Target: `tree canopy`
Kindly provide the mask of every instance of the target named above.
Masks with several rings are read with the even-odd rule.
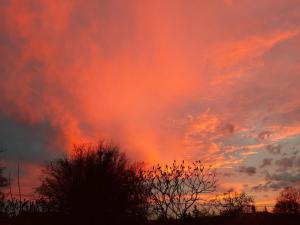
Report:
[[[104,224],[124,221],[137,218],[141,219],[146,216],[147,208],[147,188],[144,187],[144,182],[142,173],[138,165],[130,163],[124,154],[120,152],[118,147],[110,144],[106,144],[102,142],[98,146],[83,145],[75,147],[74,154],[70,157],[54,161],[48,164],[44,170],[44,174],[41,185],[37,189],[37,191],[45,201],[49,209],[54,212],[70,216],[78,221],[84,220],[88,218],[91,221],[83,221],[92,224],[97,221]]]
[[[277,201],[274,207],[274,212],[277,213],[282,213],[293,214],[300,213],[300,189],[297,189],[292,187],[288,187],[281,191],[278,198],[277,197]]]

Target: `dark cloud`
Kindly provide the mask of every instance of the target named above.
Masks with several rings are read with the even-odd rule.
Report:
[[[9,5],[10,1],[11,0],[1,0],[0,3],[0,7],[7,7]]]
[[[267,188],[265,184],[260,184],[253,186],[251,189],[254,191],[267,191],[268,188]]]
[[[234,174],[230,172],[219,172],[217,173],[221,176],[228,177],[232,177]]]
[[[296,182],[300,181],[300,173],[296,174],[288,173],[289,172],[285,172],[283,173],[276,173],[271,175],[270,174],[268,178],[271,180],[281,181]]]
[[[295,155],[297,155],[299,152],[299,150],[297,150],[292,153]]]
[[[275,161],[276,165],[283,169],[291,168],[295,165],[294,164],[296,158],[292,156],[290,157],[285,157]]]
[[[62,151],[64,149],[58,149],[56,144],[58,144],[57,133],[61,131],[52,127],[46,120],[42,123],[31,125],[16,121],[9,118],[0,113],[0,147],[4,149],[3,157],[9,161],[35,162],[48,159],[52,157],[56,154]]]
[[[281,189],[284,188],[288,187],[291,185],[287,182],[282,181],[278,182],[268,181],[268,182],[254,186],[252,188],[253,191],[262,191],[266,192],[270,190],[276,191]]]
[[[221,127],[221,131],[225,134],[233,134],[235,130],[235,126],[233,124],[227,123],[225,125],[224,123]]]
[[[247,167],[243,166],[240,166],[238,172],[243,173],[244,173],[250,176],[256,174],[256,168],[252,166]]]
[[[265,167],[270,166],[273,160],[273,159],[268,158],[264,158],[260,167],[260,168],[264,168]]]
[[[263,131],[258,134],[258,139],[262,140],[266,140],[267,139],[271,136],[272,132],[268,131]]]
[[[268,189],[267,184],[259,184],[254,186],[251,188],[253,191],[267,191]]]
[[[233,175],[233,173],[226,172],[222,174],[226,177],[232,177]]]
[[[281,145],[270,145],[272,144],[268,145],[267,144],[266,149],[272,154],[280,154],[281,152],[281,147],[282,149]]]
[[[284,188],[298,185],[300,181],[300,173],[284,172],[280,172],[282,173],[277,173],[271,174],[267,173],[266,176],[266,180],[268,180],[264,183],[262,183],[252,187],[252,190],[257,191],[266,191],[273,190],[275,191]]]
[[[300,167],[300,157],[291,156],[289,157],[285,157],[278,160],[276,160],[275,164],[280,168],[278,169],[284,170],[293,168],[297,168]]]

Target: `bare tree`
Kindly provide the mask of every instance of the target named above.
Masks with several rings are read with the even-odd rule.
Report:
[[[292,187],[288,187],[281,191],[276,203],[274,207],[274,212],[277,213],[286,213],[291,214],[300,213],[300,189],[297,189]]]
[[[245,214],[254,212],[256,211],[254,203],[254,200],[252,196],[250,196],[244,192],[240,193],[228,191],[228,192],[221,195],[217,196],[217,198],[214,202],[216,208],[217,208],[221,215],[233,216]]]
[[[147,171],[146,177],[151,191],[151,203],[153,211],[162,218],[166,219],[171,217],[180,218],[185,217],[193,205],[202,199],[201,196],[206,193],[210,193],[214,191],[216,187],[215,171],[209,166],[207,167],[199,161],[196,161],[189,165],[185,165],[184,161],[178,164],[175,160],[171,165],[162,166],[158,164],[158,165]]]

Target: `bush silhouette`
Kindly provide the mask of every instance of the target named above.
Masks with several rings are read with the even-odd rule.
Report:
[[[53,161],[45,167],[41,185],[36,189],[46,203],[48,210],[53,213],[57,213],[66,216],[74,221],[83,224],[111,224],[131,221],[132,222],[146,218],[148,199],[147,188],[144,187],[145,182],[141,168],[138,164],[129,163],[125,155],[119,151],[118,147],[111,144],[106,144],[103,142],[96,146],[84,145],[75,147],[73,156],[66,158]]]
[[[239,216],[245,214],[253,213],[256,212],[254,201],[253,197],[248,195],[244,192],[240,193],[234,192],[233,194],[230,190],[229,192],[225,193],[217,198],[214,203],[217,209],[218,207],[221,215],[226,216]]]
[[[277,213],[284,213],[291,214],[300,213],[300,189],[297,189],[292,187],[288,187],[281,191],[278,198],[277,197],[277,201],[274,207],[274,212]]]

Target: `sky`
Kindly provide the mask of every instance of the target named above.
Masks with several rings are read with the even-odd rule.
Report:
[[[300,0],[166,0],[162,1],[88,0],[22,0],[0,0],[0,145],[3,150],[2,157],[9,173],[14,177],[18,161],[21,168],[21,185],[28,193],[36,184],[40,168],[45,162],[63,155],[71,154],[74,144],[94,142],[105,139],[119,144],[132,160],[143,161],[148,164],[169,162],[174,159],[191,161],[200,160],[217,168],[220,192],[231,189],[252,194],[260,205],[271,205],[279,190],[287,186],[300,186]]]

